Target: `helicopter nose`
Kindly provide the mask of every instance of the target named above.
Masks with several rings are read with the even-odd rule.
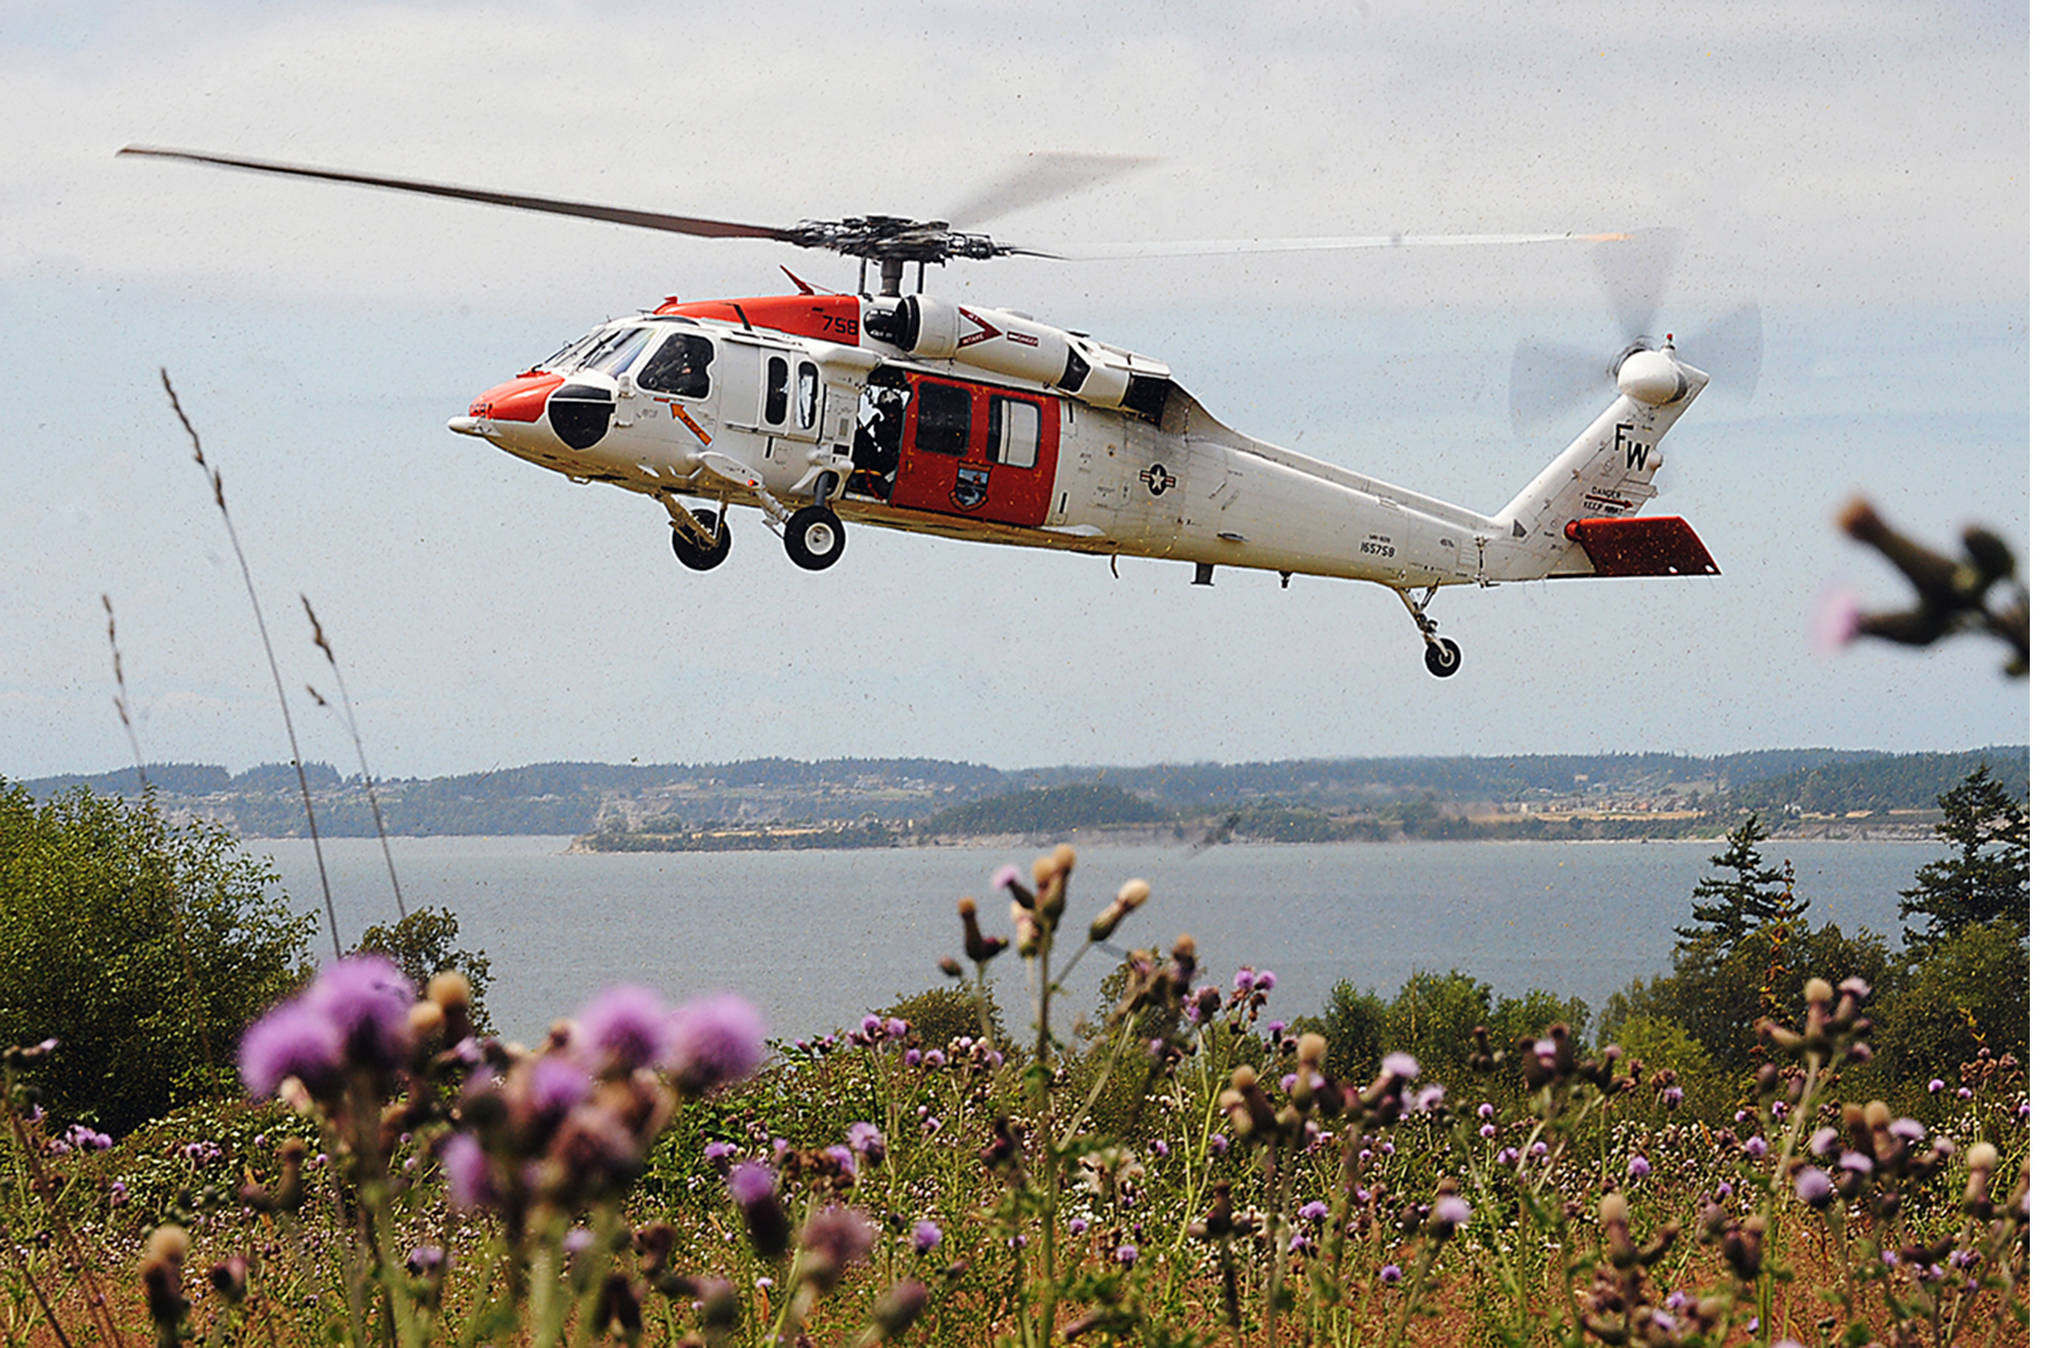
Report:
[[[529,371],[491,389],[473,401],[469,409],[469,417],[456,420],[537,422],[545,410],[548,396],[565,381],[562,375],[536,371]]]

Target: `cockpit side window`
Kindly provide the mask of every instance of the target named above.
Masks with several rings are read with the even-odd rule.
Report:
[[[692,333],[673,333],[662,343],[637,376],[637,382],[645,390],[696,399],[707,397],[710,391],[710,367],[715,354],[714,346],[708,338]]]

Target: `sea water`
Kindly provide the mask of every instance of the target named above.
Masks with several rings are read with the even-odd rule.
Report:
[[[407,907],[447,908],[460,920],[459,946],[488,955],[494,978],[488,1002],[499,1032],[529,1041],[608,985],[640,982],[675,1000],[726,989],[749,997],[781,1038],[814,1036],[945,981],[936,960],[961,953],[956,899],[976,896],[989,934],[1009,934],[1008,900],[991,892],[988,877],[1005,863],[1029,864],[1031,849],[953,848],[715,853],[569,854],[561,837],[394,838],[390,844]],[[1339,979],[1390,996],[1414,971],[1464,971],[1506,998],[1537,988],[1584,999],[1596,1012],[1610,994],[1667,968],[1675,927],[1690,920],[1692,890],[1724,843],[1656,841],[1620,843],[1465,842],[1084,847],[1058,952],[1063,962],[1126,877],[1149,879],[1154,897],[1115,933],[1115,952],[1195,936],[1208,981],[1225,984],[1240,965],[1276,973],[1275,1016],[1314,1012]],[[1941,849],[1937,843],[1766,842],[1766,864],[1790,860],[1811,924],[1871,929],[1898,946],[1898,894]],[[383,856],[375,838],[322,842],[344,946],[398,914]],[[314,949],[331,953],[311,844],[304,840],[256,840],[251,848],[273,856],[294,908],[323,913]],[[1095,950],[1079,963],[1054,1014],[1059,1026],[1089,1012],[1118,955]],[[1007,952],[990,967],[1012,1032],[1030,1024],[1023,963]]]

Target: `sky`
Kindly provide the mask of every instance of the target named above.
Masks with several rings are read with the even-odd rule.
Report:
[[[1003,765],[1836,746],[1945,751],[2028,740],[2028,696],[1988,641],[1817,652],[1813,614],[1842,591],[1884,608],[1905,596],[1897,575],[1834,530],[1840,506],[1863,493],[1906,530],[1946,548],[1970,522],[2028,540],[2028,11],[2023,4],[1211,4],[532,4],[14,3],[0,17],[0,300],[14,413],[0,447],[0,777],[103,770],[128,763],[102,601],[112,604],[135,734],[146,760],[254,765],[290,754],[229,535],[158,383],[166,368],[222,477],[308,758],[355,768],[346,728],[303,690],[334,688],[298,603],[312,601],[342,666],[374,773],[415,777],[555,760],[713,762],[760,756],[937,756]],[[1434,680],[1396,597],[1371,585],[1223,570],[1202,590],[1182,563],[1104,560],[855,529],[836,568],[803,574],[749,514],[718,572],[678,568],[652,503],[602,486],[579,487],[444,428],[474,397],[601,319],[682,297],[783,293],[782,265],[827,286],[851,286],[852,262],[768,243],[718,241],[114,156],[125,143],[177,146],[767,224],[871,212],[940,217],[1041,150],[1135,154],[1152,162],[1110,184],[987,222],[997,235],[1057,251],[1100,241],[1680,228],[1684,241],[1657,325],[1683,337],[1748,299],[1763,308],[1763,375],[1746,401],[1711,387],[1669,436],[1658,508],[1690,519],[1725,574],[1681,581],[1565,581],[1441,593],[1431,610],[1466,656],[1455,679]],[[1162,359],[1213,414],[1248,433],[1484,511],[1495,511],[1585,424],[1523,438],[1506,415],[1513,349],[1526,336],[1618,349],[1589,244],[1071,263],[1016,259],[933,272],[931,291],[1020,310]]]

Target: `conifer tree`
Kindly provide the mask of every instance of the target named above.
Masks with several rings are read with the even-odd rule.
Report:
[[[1765,866],[1758,845],[1770,835],[1754,812],[1743,823],[1727,833],[1728,850],[1708,859],[1711,867],[1733,873],[1725,878],[1711,873],[1698,881],[1693,892],[1693,925],[1675,929],[1683,947],[1697,954],[1722,957],[1732,955],[1744,937],[1769,925],[1802,919],[1809,901],[1794,899],[1794,878],[1789,860],[1776,869]]]
[[[2028,808],[2014,801],[1982,762],[1956,786],[1938,798],[1944,817],[1936,829],[1954,854],[1919,868],[1915,887],[1901,892],[1900,914],[1907,923],[1926,918],[1927,928],[1906,927],[1907,945],[1920,952],[1975,925],[2009,918],[2023,941],[2028,933],[2030,824]]]

